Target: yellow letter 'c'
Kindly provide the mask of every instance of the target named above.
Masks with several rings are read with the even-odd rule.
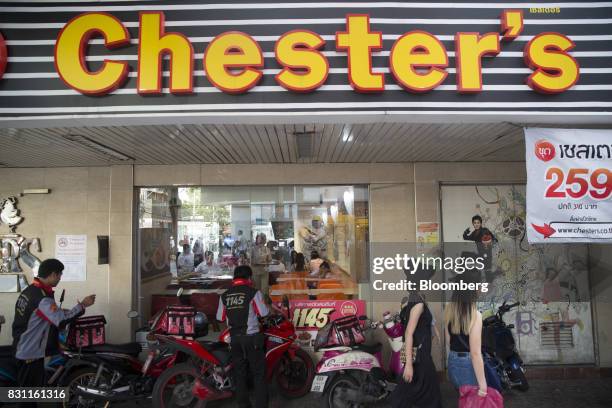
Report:
[[[114,17],[105,13],[88,13],[77,16],[68,22],[61,31],[56,42],[55,53],[55,63],[57,72],[63,81],[70,87],[84,94],[106,94],[117,88],[127,76],[129,65],[123,61],[113,61],[106,59],[98,71],[92,73],[87,66],[85,53],[89,40],[96,34],[101,34],[104,38],[104,45],[109,49],[129,44],[129,33],[122,23]]]

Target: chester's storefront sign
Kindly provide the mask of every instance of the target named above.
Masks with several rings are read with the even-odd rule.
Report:
[[[87,46],[95,36],[103,36],[105,48],[113,49],[130,45],[130,35],[124,24],[112,15],[105,13],[84,13],[70,20],[61,30],[57,39],[54,58],[56,70],[66,85],[84,94],[105,95],[119,87],[125,82],[129,69],[127,61],[104,61],[101,68],[93,72],[86,66]],[[176,94],[193,92],[194,49],[188,38],[180,33],[166,32],[164,12],[140,12],[137,87],[140,94],[162,94],[162,58],[166,55],[170,56],[169,91]],[[248,33],[229,31],[216,36],[207,46],[203,59],[204,70],[210,83],[224,92],[237,94],[246,92],[258,84],[263,75],[264,57],[259,44]],[[390,71],[397,82],[409,92],[427,92],[442,84],[448,75],[448,51],[435,35],[419,30],[413,30],[404,34],[393,43],[389,56]],[[329,74],[329,61],[321,52],[327,42],[319,35],[309,30],[295,29],[282,35],[275,44],[275,58],[282,69],[275,77],[276,82],[286,89],[298,92],[311,92],[324,84]],[[570,88],[579,78],[579,63],[568,53],[576,45],[562,33],[546,32],[536,36],[527,43],[523,52],[525,63],[534,71],[526,79],[527,84],[536,91],[547,93],[560,93]],[[501,39],[499,33],[457,32],[454,37],[455,44],[457,92],[482,92],[482,57],[499,55],[502,40],[513,41],[523,31],[523,16],[521,10],[504,10],[500,21]],[[372,71],[372,54],[383,49],[383,33],[371,30],[369,14],[348,14],[346,18],[346,30],[335,34],[336,50],[348,54],[348,79],[354,90],[362,92],[382,92],[385,88],[384,74]]]
[[[609,24],[612,7],[609,3],[562,3],[563,7],[509,8],[508,3],[492,1],[487,3],[359,2],[205,3],[188,4],[181,1],[133,1],[91,5],[87,2],[60,3],[49,6],[3,3],[0,10],[0,119],[66,117],[77,118],[177,116],[190,114],[238,116],[304,112],[385,115],[468,113],[472,115],[567,112],[608,112],[612,106],[612,67],[609,63]]]

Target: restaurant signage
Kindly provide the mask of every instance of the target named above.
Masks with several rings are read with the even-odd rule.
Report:
[[[54,61],[57,72],[66,85],[84,94],[106,95],[122,85],[126,81],[129,68],[128,62],[105,60],[99,69],[92,71],[87,65],[87,46],[93,38],[102,36],[105,48],[115,49],[130,45],[130,35],[124,24],[110,13],[93,12],[79,15],[71,20],[61,29],[55,45]],[[180,33],[166,32],[164,12],[140,12],[139,22],[137,91],[141,94],[162,94],[162,60],[165,55],[170,56],[169,93],[193,93],[194,48],[188,38]],[[263,75],[264,57],[260,45],[248,34],[237,31],[227,31],[213,38],[204,51],[203,65],[206,76],[212,85],[224,92],[237,94],[246,92],[258,84]],[[413,30],[404,34],[393,43],[389,56],[389,67],[395,80],[409,92],[427,92],[442,84],[448,75],[448,51],[435,35],[425,31]],[[282,34],[275,43],[274,56],[282,69],[274,78],[279,85],[291,91],[308,92],[315,90],[324,84],[329,74],[329,61],[321,52],[327,42],[318,34],[307,29],[296,29]],[[560,93],[570,88],[579,78],[579,64],[568,52],[576,46],[568,37],[560,33],[546,32],[535,36],[526,45],[523,52],[525,63],[534,71],[526,78],[526,83],[535,90],[546,93]],[[500,19],[500,33],[459,32],[455,34],[456,80],[458,92],[482,92],[482,57],[499,55],[502,40],[512,41],[523,31],[523,14],[521,10],[504,10]],[[362,92],[380,92],[385,90],[385,74],[372,71],[372,54],[383,49],[383,32],[372,31],[368,14],[350,14],[346,17],[346,29],[335,33],[336,51],[346,52],[348,63],[348,80],[354,90]],[[6,50],[6,46],[1,43],[0,48]]]
[[[612,131],[591,129],[552,129],[530,128],[525,130],[526,157],[528,182],[527,187],[527,235],[530,243],[559,243],[588,242],[601,243],[612,242],[612,144]]]
[[[326,110],[383,112],[402,111],[489,111],[501,113],[525,111],[608,111],[612,105],[611,87],[608,42],[610,3],[563,3],[563,7],[508,8],[508,3],[335,2],[321,3],[208,3],[188,4],[177,1],[132,1],[91,6],[88,2],[60,3],[49,6],[4,3],[0,11],[0,118],[64,114],[99,115],[156,112],[221,112]]]
[[[319,330],[335,320],[345,316],[354,315],[361,316],[366,314],[366,305],[364,300],[290,300],[291,319],[296,331],[300,346],[312,352],[315,339]]]

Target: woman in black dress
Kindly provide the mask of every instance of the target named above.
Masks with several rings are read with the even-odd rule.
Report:
[[[432,332],[432,315],[427,305],[421,295],[417,293],[411,293],[408,303],[401,311],[402,320],[405,325],[404,344],[406,359],[403,375],[391,397],[392,407],[399,408],[417,407],[422,408],[441,408],[441,397],[437,372],[431,356]],[[418,348],[415,362],[412,361],[413,347]]]

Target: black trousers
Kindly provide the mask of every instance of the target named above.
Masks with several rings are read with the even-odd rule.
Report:
[[[44,359],[38,359],[34,360],[30,360],[26,361],[22,360],[17,360],[17,385],[20,387],[44,387],[46,384],[46,376],[44,364]],[[19,408],[33,408],[37,406],[37,403],[33,402],[18,403]]]
[[[237,402],[240,408],[246,408],[250,406],[247,381],[249,374],[253,380],[255,397],[255,408],[267,408],[268,404],[268,396],[266,378],[266,369],[264,335],[262,333],[254,335],[231,336],[231,351],[233,366],[233,373],[235,384]]]

